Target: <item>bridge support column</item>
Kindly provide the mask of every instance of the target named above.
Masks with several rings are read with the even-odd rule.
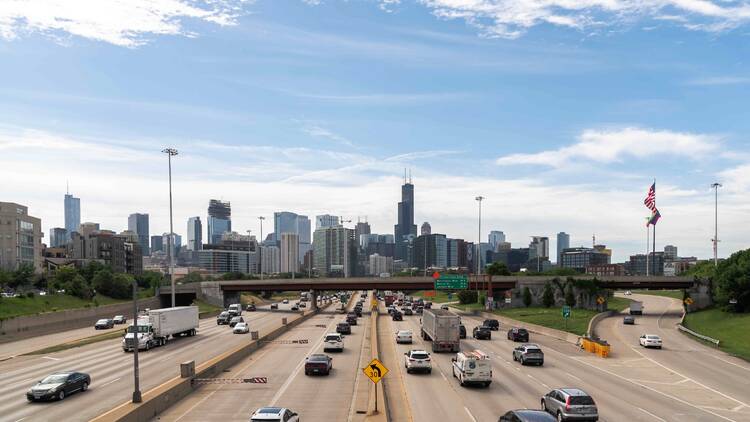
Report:
[[[494,295],[492,281],[492,277],[491,275],[487,275],[487,299],[492,299],[494,305]]]
[[[224,291],[223,293],[224,309],[228,308],[229,305],[234,304],[239,304],[240,302],[240,292],[230,291]]]
[[[311,300],[311,305],[310,309],[314,311],[318,309],[317,302],[318,294],[316,290],[311,290],[311,296],[310,294]]]

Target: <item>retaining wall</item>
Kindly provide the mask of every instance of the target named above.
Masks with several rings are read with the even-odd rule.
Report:
[[[63,331],[93,326],[96,320],[103,318],[111,318],[117,315],[124,315],[132,319],[133,302],[125,302],[116,304],[94,307],[59,311],[27,316],[21,316],[0,321],[0,343],[9,342],[31,337]],[[158,297],[139,300],[139,308],[160,308],[160,303]]]

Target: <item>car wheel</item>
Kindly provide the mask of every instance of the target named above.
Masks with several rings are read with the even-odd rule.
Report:
[[[521,356],[520,362],[522,366],[525,366],[526,364],[525,359],[522,357]]]
[[[566,419],[564,419],[562,414],[558,409],[557,416],[557,420],[558,422],[562,422]]]
[[[541,410],[545,411],[546,412],[547,410],[545,400],[542,399],[541,402]]]
[[[87,392],[88,387],[88,383],[86,382],[85,381],[82,385],[82,386],[81,390],[85,392],[86,390]]]
[[[542,366],[545,364],[542,362],[541,362],[537,365]]]
[[[432,370],[431,372],[431,368],[426,371],[428,372],[426,373],[431,374]]]
[[[61,401],[65,398],[65,394],[64,390],[62,390],[58,393],[57,398],[60,402]]]

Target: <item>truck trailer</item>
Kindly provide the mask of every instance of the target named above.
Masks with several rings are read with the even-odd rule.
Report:
[[[170,337],[185,336],[194,336],[199,325],[198,306],[183,306],[150,310],[143,316],[139,316],[137,322],[138,327],[137,342],[139,350],[147,350],[153,347],[165,345]],[[122,341],[122,347],[125,352],[132,351],[136,345],[135,334],[135,326],[130,324]]]
[[[460,348],[459,328],[460,324],[460,317],[450,311],[441,309],[424,309],[421,321],[421,335],[424,340],[430,340],[432,343],[432,352],[441,352],[445,351],[452,352],[459,352]]]

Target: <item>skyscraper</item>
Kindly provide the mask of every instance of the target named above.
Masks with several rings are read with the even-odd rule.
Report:
[[[0,224],[0,269],[9,270],[15,270],[24,264],[33,266],[35,272],[41,272],[43,268],[42,261],[42,250],[41,246],[43,234],[41,228],[41,219],[28,215],[28,207],[19,204],[4,202],[0,202],[0,221],[4,224]]]
[[[355,245],[353,238],[354,234],[353,230],[338,226],[319,229],[314,232],[314,248],[313,257],[314,267],[320,275],[329,277],[334,276],[351,277],[354,264],[352,260],[351,248]]]
[[[544,236],[532,236],[532,240],[529,245],[529,249],[530,259],[540,258],[541,259],[545,258],[549,258],[549,238]]]
[[[150,248],[151,253],[159,252],[160,251],[164,251],[165,253],[165,250],[163,242],[163,236],[159,235],[153,235],[155,236],[151,236],[151,250]]]
[[[407,179],[405,176],[401,191],[402,195],[401,202],[398,203],[398,223],[394,226],[395,242],[396,245],[395,250],[396,259],[407,261],[409,257],[408,247],[410,236],[413,237],[417,235],[417,227],[414,223],[414,186],[411,182],[411,178]]]
[[[284,211],[274,213],[274,240],[277,246],[281,247],[281,237],[283,233],[293,233],[298,235],[299,249],[298,258],[302,259],[307,251],[312,250],[311,241],[311,224],[308,217],[291,212]]]
[[[316,221],[315,229],[317,230],[321,228],[329,227],[333,227],[339,225],[339,216],[334,216],[327,214],[322,215],[318,215],[315,217]]]
[[[297,272],[299,268],[299,261],[300,247],[299,236],[295,233],[282,233],[281,237],[280,254],[280,271],[283,273]]]
[[[562,254],[564,250],[570,248],[570,235],[564,232],[559,232],[557,235],[557,265],[562,267]]]
[[[361,244],[362,240],[361,239],[362,235],[367,235],[371,234],[371,228],[368,222],[364,222],[358,221],[355,227],[355,239],[358,244]]]
[[[664,254],[665,260],[676,260],[678,256],[678,249],[676,246],[672,245],[666,245],[664,248]]]
[[[199,216],[194,217],[189,217],[187,225],[187,249],[193,251],[197,251],[202,249],[202,224]]]
[[[73,196],[68,193],[65,194],[64,201],[64,208],[65,228],[67,231],[67,240],[70,240],[72,233],[78,230],[81,223],[80,208],[80,199]]]
[[[222,233],[231,232],[231,203],[212,199],[209,204],[208,213],[208,242],[212,244],[217,244],[221,242]]]
[[[431,234],[431,226],[429,223],[425,221],[422,225],[421,228],[420,233],[422,236]]]
[[[492,250],[497,251],[498,246],[503,243],[505,243],[506,239],[504,232],[495,230],[494,230],[489,233],[488,237],[488,241]]]
[[[55,248],[57,247],[61,247],[68,243],[68,233],[66,229],[62,228],[52,228],[49,233],[50,241],[49,247]]]
[[[129,230],[137,234],[138,238],[138,242],[141,246],[141,251],[144,257],[150,255],[149,239],[150,241],[149,232],[149,214],[133,213],[128,218],[128,230]]]

